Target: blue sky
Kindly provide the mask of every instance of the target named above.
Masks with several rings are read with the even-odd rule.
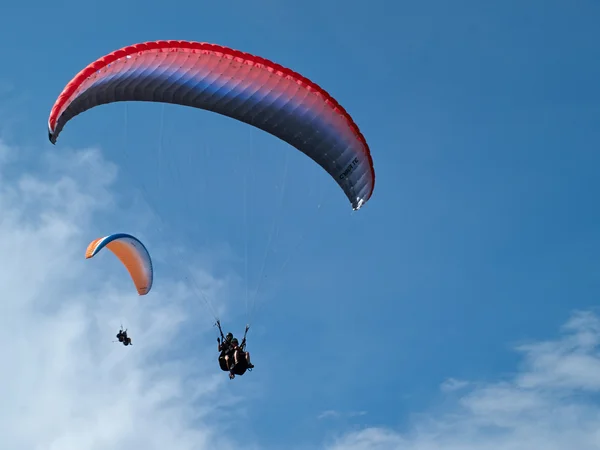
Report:
[[[87,441],[70,441],[75,425],[51,428],[45,415],[26,417],[44,430],[12,446],[53,443],[61,448],[110,448],[118,444],[159,445],[160,438],[145,442],[142,433],[163,433],[172,449],[203,448],[224,425],[218,418],[241,421],[226,437],[263,449],[403,449],[510,448],[511,442],[533,442],[541,448],[566,448],[559,437],[577,435],[580,450],[598,445],[590,433],[598,406],[571,394],[574,390],[592,398],[600,387],[587,380],[597,369],[598,318],[594,313],[600,288],[600,215],[597,209],[600,128],[596,125],[600,110],[599,5],[593,2],[442,1],[349,3],[340,1],[184,3],[168,8],[164,3],[132,1],[12,3],[4,7],[0,36],[5,43],[0,83],[1,176],[7,183],[0,194],[7,216],[0,246],[20,254],[11,283],[16,296],[32,296],[28,306],[11,305],[36,331],[75,323],[87,343],[84,352],[64,356],[86,376],[86,386],[42,384],[66,402],[91,389],[130,406],[130,427],[110,428]],[[124,45],[156,39],[182,39],[212,42],[261,55],[302,73],[328,90],[351,113],[371,146],[377,178],[374,196],[355,214],[340,189],[320,168],[283,142],[243,124],[202,111],[155,104],[106,105],[85,113],[68,124],[54,148],[47,140],[46,123],[51,106],[65,84],[89,62]],[[189,271],[219,308],[226,330],[243,331],[246,285],[252,293],[263,276],[249,345],[257,369],[232,382],[217,368],[212,320],[194,289]],[[148,299],[138,299],[122,270],[111,258],[82,262],[86,244],[98,236],[123,231],[142,237],[156,260],[156,285]],[[16,281],[32,266],[28,258],[48,262],[38,267],[56,288],[27,290]],[[138,339],[131,351],[93,342],[109,339],[122,320]],[[41,210],[61,223],[55,242],[40,255],[32,245],[55,235],[41,219]],[[104,372],[125,363],[150,391]],[[177,424],[162,420],[166,410],[146,399],[162,384],[176,388],[160,390]],[[13,364],[39,364],[35,340],[22,348],[28,359],[14,359]],[[580,422],[553,423],[569,406],[581,414]],[[10,233],[25,229],[33,234],[19,251]],[[497,398],[516,399],[509,407],[489,406]],[[522,421],[532,417],[545,426],[523,428]],[[66,406],[64,418],[88,416]],[[550,404],[558,413],[545,417]],[[117,436],[111,443],[96,436]],[[274,219],[277,231],[269,244]],[[503,431],[488,431],[490,422]],[[61,302],[71,308],[63,316]],[[64,252],[63,265],[54,258]]]

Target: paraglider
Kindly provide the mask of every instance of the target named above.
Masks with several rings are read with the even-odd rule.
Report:
[[[370,150],[365,138],[348,112],[325,90],[307,78],[292,70],[261,57],[215,44],[188,41],[163,40],[136,44],[121,48],[96,60],[83,69],[65,86],[52,107],[48,121],[48,136],[51,143],[55,144],[65,125],[77,115],[103,104],[132,101],[170,103],[201,109],[223,115],[258,128],[282,140],[306,155],[326,171],[342,190],[354,210],[359,210],[372,196],[375,183],[375,173]],[[85,258],[93,257],[103,246],[108,246],[127,268],[140,295],[148,294],[152,285],[152,262],[146,248],[133,236],[120,234],[108,236],[91,243]],[[247,326],[241,344],[230,333],[225,337],[217,320],[221,337],[218,341],[219,365],[223,371],[229,371],[231,379],[253,368],[249,353],[245,351]],[[300,179],[300,183],[309,188],[309,181]]]
[[[92,258],[97,254],[105,247],[109,249],[121,262],[127,269],[140,297],[149,293],[152,287],[153,281],[153,270],[152,261],[149,253],[143,243],[133,236],[125,233],[118,233],[94,240],[88,245],[85,255],[86,259]]]
[[[172,40],[140,43],[122,48],[100,58],[79,72],[65,87],[53,105],[48,122],[49,141],[55,144],[63,128],[73,117],[99,105],[124,101],[146,101],[178,104],[215,112],[252,125],[283,140],[305,154],[327,171],[343,190],[354,210],[359,210],[374,192],[375,174],[369,146],[353,119],[339,103],[321,87],[298,73],[261,57],[214,44]]]
[[[105,247],[109,249],[121,262],[127,269],[139,295],[141,296],[149,293],[152,287],[153,281],[153,268],[151,258],[148,251],[142,242],[132,235],[123,233],[116,233],[94,240],[88,245],[85,255],[86,259],[90,259],[100,252]],[[119,342],[126,346],[132,345],[132,340],[128,335],[126,330],[122,327],[116,336]]]

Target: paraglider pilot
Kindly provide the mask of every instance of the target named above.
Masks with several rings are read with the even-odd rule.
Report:
[[[229,371],[229,362],[231,351],[231,342],[233,338],[233,333],[228,333],[221,343],[220,338],[217,338],[219,355],[219,362],[220,368],[224,371]]]
[[[123,330],[122,328],[116,336],[119,342],[123,343],[123,345],[127,346],[132,344],[131,338],[127,336],[127,330]]]
[[[239,345],[237,338],[233,338],[231,342],[231,351],[233,355],[232,362],[229,369],[230,373],[229,378],[234,379],[236,375],[243,375],[247,369],[253,369],[254,367],[250,360],[250,356],[249,352],[245,352],[243,348]]]
[[[249,327],[246,327],[244,338],[240,346],[238,339],[233,337],[233,333],[229,333],[224,337],[219,321],[215,324],[218,326],[222,339],[217,338],[219,355],[219,365],[222,371],[230,371],[229,378],[234,379],[236,375],[243,375],[248,369],[252,370],[254,366],[251,362],[249,352],[245,352],[245,347],[246,335]]]

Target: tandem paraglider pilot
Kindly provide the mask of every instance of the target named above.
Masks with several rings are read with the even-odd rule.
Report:
[[[116,336],[119,342],[123,343],[123,345],[127,346],[132,344],[131,338],[127,335],[127,330],[124,330],[122,328]]]
[[[242,341],[242,345],[239,345],[238,339],[233,337],[233,335],[230,331],[225,337],[221,331],[220,322],[217,322],[222,339],[217,337],[219,356],[219,365],[222,371],[229,371],[229,378],[234,379],[236,375],[243,375],[247,370],[251,370],[255,367],[251,362],[249,352],[245,352],[246,337]],[[248,326],[245,331],[248,332]]]

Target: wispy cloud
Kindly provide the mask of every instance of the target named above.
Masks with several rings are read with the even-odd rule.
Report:
[[[326,410],[322,412],[316,417],[319,419],[325,419],[350,418],[363,416],[368,413],[365,411],[344,411],[330,410]]]
[[[592,312],[576,312],[563,328],[557,339],[518,346],[516,350],[523,355],[522,369],[509,379],[490,383],[472,383],[451,381],[443,384],[455,391],[457,387],[466,390],[444,414],[423,415],[406,433],[380,427],[372,427],[350,432],[325,448],[329,450],[492,450],[529,450],[533,449],[556,450],[590,450],[600,448],[600,405],[596,399],[600,388],[600,317]]]
[[[0,433],[4,447],[14,450],[36,449],[65,450],[130,448],[188,450],[239,448],[215,422],[220,413],[217,404],[230,404],[236,400],[222,391],[222,384],[229,381],[209,365],[173,356],[181,324],[187,320],[190,293],[186,286],[162,274],[150,296],[138,298],[122,266],[97,261],[85,261],[83,257],[86,244],[98,234],[96,220],[114,213],[115,201],[111,186],[117,172],[96,149],[45,155],[43,174],[23,173],[8,163],[0,164],[0,250],[2,301],[0,332],[2,367],[0,374]],[[111,342],[123,318],[132,333],[134,345],[126,348]],[[204,361],[214,361],[214,343],[210,340],[195,347],[196,357]],[[219,285],[211,286],[211,276],[203,278],[204,287],[217,295]],[[0,143],[1,153],[15,151]]]
[[[440,385],[441,392],[452,392],[457,391],[464,388],[468,386],[469,384],[467,381],[454,379],[455,378],[450,378],[446,380]]]

